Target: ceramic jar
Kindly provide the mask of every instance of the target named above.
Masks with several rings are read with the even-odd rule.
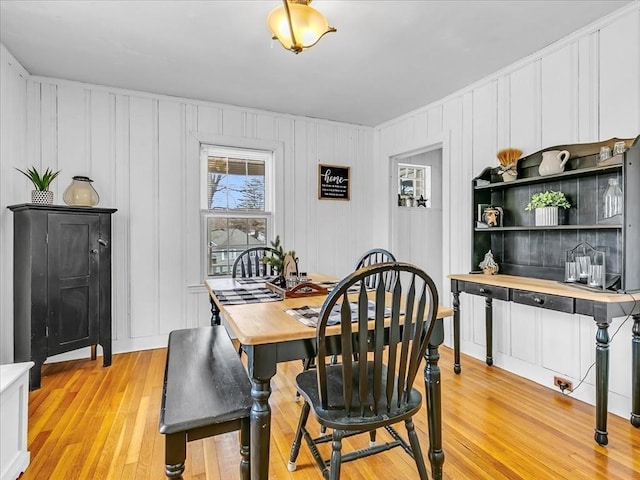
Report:
[[[70,185],[68,186],[63,195],[63,199],[65,203],[71,206],[78,206],[91,207],[97,205],[100,199],[98,194],[91,184],[92,180],[88,177],[82,176],[74,176]]]

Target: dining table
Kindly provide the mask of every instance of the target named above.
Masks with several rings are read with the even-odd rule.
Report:
[[[278,363],[316,357],[316,329],[301,316],[292,314],[302,308],[318,312],[327,297],[327,293],[293,298],[285,298],[265,285],[272,279],[259,277],[233,278],[207,278],[205,285],[210,297],[212,317],[212,325],[224,324],[232,337],[236,338],[247,356],[246,365],[252,386],[251,395],[253,402],[250,417],[250,479],[255,480],[266,480],[269,475],[269,464],[271,429],[271,409],[269,403],[271,392],[271,379],[276,373]],[[441,479],[444,460],[441,431],[441,389],[438,346],[444,341],[443,318],[453,315],[453,309],[439,305],[437,319],[425,357],[426,363],[424,374],[429,441],[428,458],[434,480]],[[338,279],[323,274],[310,274],[309,281],[330,291],[338,283]],[[336,325],[327,329],[327,334],[340,335],[340,327]]]

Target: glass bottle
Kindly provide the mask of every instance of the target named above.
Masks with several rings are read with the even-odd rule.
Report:
[[[80,206],[91,207],[97,204],[100,200],[98,194],[91,184],[92,180],[90,178],[82,176],[74,176],[72,179],[72,183],[68,186],[63,195],[63,199],[69,206]]]
[[[622,214],[622,191],[618,184],[618,178],[611,178],[608,182],[608,186],[603,197],[603,218],[610,218],[616,215]]]

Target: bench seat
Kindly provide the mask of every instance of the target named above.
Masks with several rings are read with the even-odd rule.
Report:
[[[165,435],[165,473],[168,478],[180,478],[185,469],[186,449],[187,442],[233,431],[240,431],[241,455],[240,469],[242,480],[249,480],[249,419],[252,402],[251,395],[251,384],[244,367],[224,327],[220,326],[204,327],[171,331],[169,337],[159,427],[160,433]]]

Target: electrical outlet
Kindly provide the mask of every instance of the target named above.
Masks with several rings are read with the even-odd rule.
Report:
[[[563,392],[572,392],[573,390],[573,385],[571,381],[565,378],[557,376],[554,376],[554,385],[559,388]]]

